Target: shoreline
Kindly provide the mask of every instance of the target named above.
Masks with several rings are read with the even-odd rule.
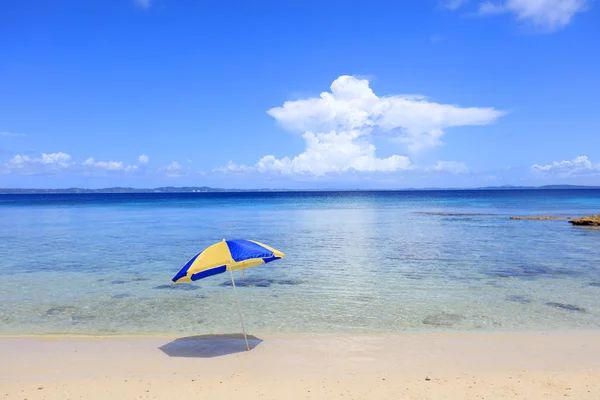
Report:
[[[264,335],[249,337],[252,350],[247,352],[241,335],[203,335],[179,338],[175,335],[106,337],[90,336],[28,336],[0,337],[0,354],[4,362],[0,364],[0,399],[64,399],[69,398],[102,399],[109,398],[202,399],[327,399],[331,398],[424,399],[556,399],[568,396],[578,399],[600,399],[600,330],[581,330],[533,332],[405,332],[394,334],[360,335]]]
[[[252,331],[248,331],[248,336],[252,335],[276,339],[298,339],[316,337],[324,338],[355,337],[397,337],[417,335],[491,335],[509,335],[521,336],[536,335],[575,334],[597,334],[600,340],[600,327],[579,327],[577,328],[555,328],[488,330],[482,329],[478,330],[442,329],[409,329],[398,331],[384,331],[368,332],[364,331],[348,332],[306,332],[264,333]],[[66,333],[0,333],[0,341],[7,339],[42,339],[46,338],[67,339],[134,339],[138,338],[155,339],[171,339],[179,337],[202,335],[212,336],[243,335],[238,331],[216,333],[199,331],[194,333],[176,332],[136,333]]]

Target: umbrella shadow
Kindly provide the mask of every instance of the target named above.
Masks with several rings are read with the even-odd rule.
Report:
[[[244,352],[246,351],[246,346],[243,334],[223,334],[219,335],[199,335],[179,338],[158,348],[170,357],[209,358]],[[250,351],[260,344],[263,340],[252,335],[247,335]]]

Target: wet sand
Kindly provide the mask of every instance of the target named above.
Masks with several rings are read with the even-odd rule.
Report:
[[[303,336],[268,336],[251,339],[252,350],[246,353],[243,338],[228,336],[202,336],[184,339],[159,337],[0,337],[0,399],[198,399],[462,399],[600,399],[600,330],[564,332],[490,333],[406,333],[391,335],[351,336],[311,335]]]

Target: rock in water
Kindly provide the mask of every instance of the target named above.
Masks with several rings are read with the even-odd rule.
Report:
[[[570,222],[574,225],[583,226],[600,226],[600,214],[596,214],[596,215],[585,216],[581,218],[571,220]]]

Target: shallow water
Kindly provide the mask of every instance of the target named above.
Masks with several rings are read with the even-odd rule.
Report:
[[[246,238],[259,240],[285,252],[286,259],[248,270],[244,279],[236,275],[246,323],[251,333],[368,333],[410,330],[511,330],[589,328],[600,327],[600,230],[574,227],[565,221],[509,220],[509,215],[546,214],[577,216],[600,212],[600,190],[528,191],[470,191],[253,193],[98,195],[0,195],[0,334],[88,333],[93,334],[158,333],[223,333],[239,331],[233,292],[225,273],[189,285],[172,285],[170,280],[190,257],[221,238]],[[427,212],[447,212],[453,215],[435,215]]]

